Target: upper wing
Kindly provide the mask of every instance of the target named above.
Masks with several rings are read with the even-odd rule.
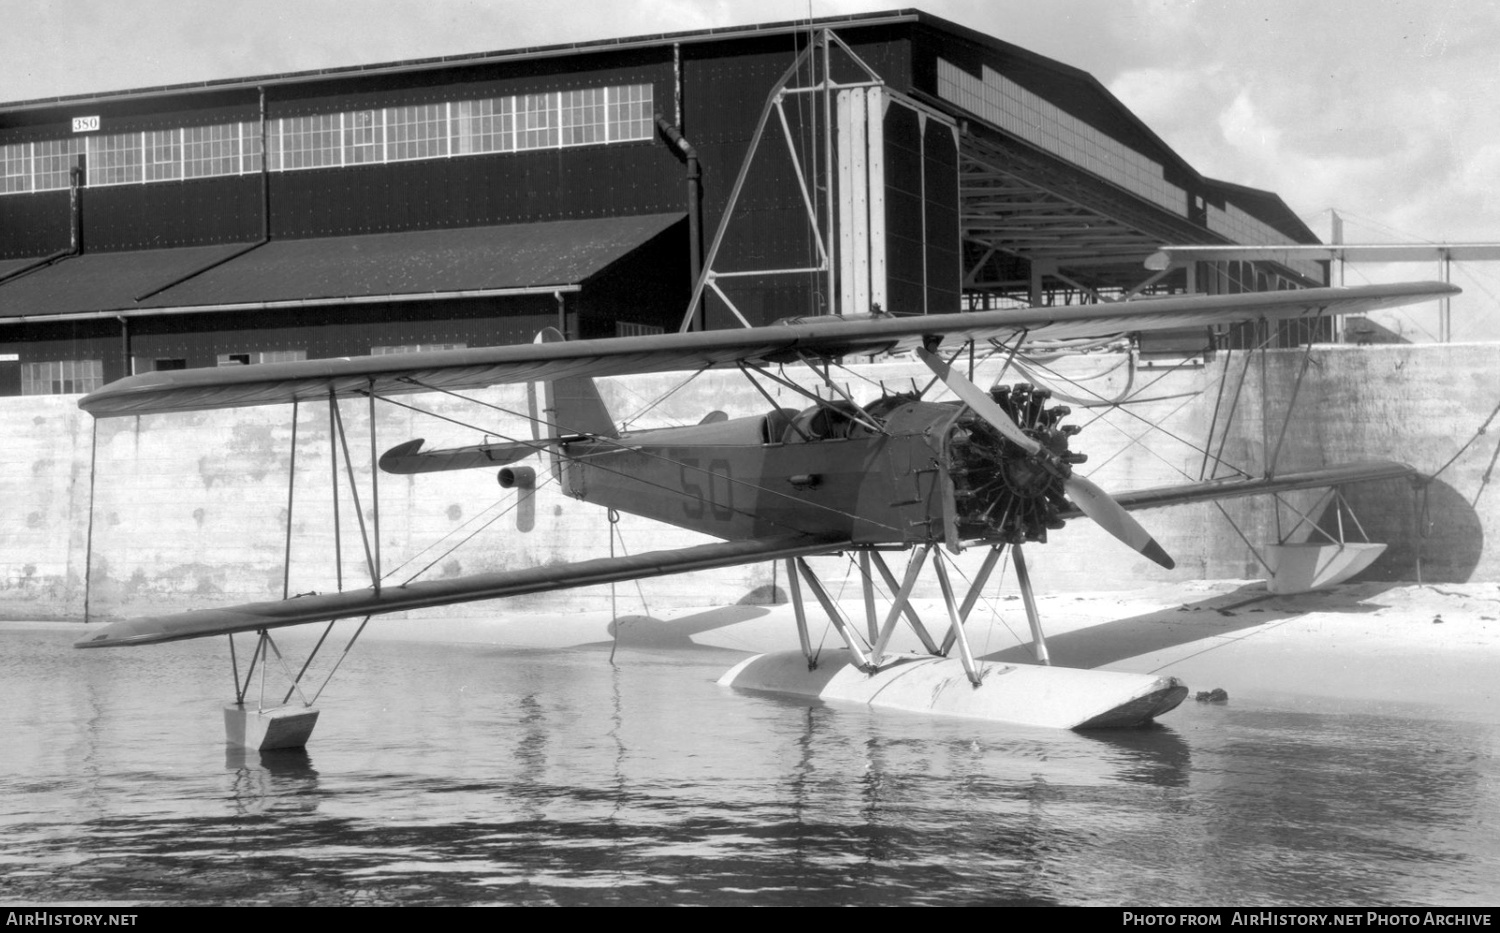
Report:
[[[1067,339],[1222,325],[1261,319],[1278,320],[1355,313],[1419,302],[1457,293],[1459,289],[1445,283],[1423,282],[1391,285],[1312,289],[1211,296],[1197,295],[1080,306],[1047,307],[860,320],[825,320],[745,329],[495,347],[489,348],[148,373],[122,379],[82,398],[80,408],[100,417],[262,405],[340,396],[385,395],[433,390],[469,390],[494,384],[693,369],[736,362],[781,362],[804,354],[823,358],[907,349],[928,339],[1005,340],[1021,336]]]
[[[775,559],[832,552],[848,546],[850,542],[803,536],[784,537],[703,544],[679,549],[481,574],[381,588],[379,592],[367,589],[129,619],[109,624],[74,644],[79,648],[113,647],[152,644],[498,598],[737,565]]]

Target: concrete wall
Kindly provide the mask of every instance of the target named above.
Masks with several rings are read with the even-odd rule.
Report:
[[[288,407],[93,421],[76,409],[73,396],[0,399],[0,423],[7,438],[0,482],[10,516],[0,528],[0,619],[99,619],[282,596],[292,435],[296,432],[295,495],[291,502],[290,594],[320,591],[367,586],[368,573],[346,467],[338,460],[340,568],[336,561],[328,405]],[[1281,471],[1359,459],[1401,459],[1429,473],[1443,467],[1475,434],[1500,400],[1500,345],[1318,348],[1308,360],[1298,414],[1280,440],[1281,417],[1305,359],[1300,351],[1271,352],[1264,361],[1251,360],[1233,429],[1222,440],[1225,459],[1256,468],[1279,445]],[[541,482],[529,499],[499,487],[491,470],[379,479],[381,569],[399,582],[420,571],[430,578],[583,559],[694,544],[704,538],[629,516],[620,517],[614,539],[604,512],[560,495],[541,461],[531,460]],[[1084,426],[1073,447],[1091,455],[1083,470],[1107,489],[1120,491],[1196,479],[1205,460],[1200,448],[1216,407],[1227,412],[1244,356],[1179,370],[1133,369],[1122,355],[1100,354],[1058,360],[1052,383],[1062,394],[1139,400],[1125,409],[1075,407],[1069,421]],[[1351,497],[1370,536],[1394,544],[1373,574],[1395,579],[1427,580],[1500,581],[1500,563],[1483,545],[1500,516],[1484,479],[1496,452],[1495,434],[1481,436],[1447,467],[1422,500],[1402,483],[1352,491]],[[1146,581],[1263,576],[1250,551],[1213,504],[1147,512],[1138,515],[1178,561],[1171,573],[1139,559],[1085,521],[1076,521],[1028,553],[1039,588],[1090,591],[1128,590]],[[378,449],[418,436],[437,447],[473,443],[481,434],[529,438],[524,387],[501,387],[477,394],[491,408],[444,396],[411,396],[399,400],[474,427],[475,431],[385,402],[377,407]],[[776,567],[760,565],[616,586],[621,612],[761,600],[784,583]],[[637,427],[695,422],[713,408],[734,416],[764,412],[767,402],[735,373],[710,371],[641,416]],[[342,407],[364,519],[373,531],[368,405],[348,401]],[[602,388],[617,418],[641,411],[689,377],[671,374],[611,380]],[[841,378],[858,399],[928,381],[920,365],[899,362],[855,367]],[[1277,535],[1276,511],[1264,500],[1228,502],[1224,508],[1256,545]],[[528,596],[511,604],[530,608],[609,607],[611,589]],[[845,559],[821,560],[829,584],[857,594],[859,580]],[[779,404],[802,407],[793,392],[778,390]],[[503,612],[494,606],[439,612]],[[988,363],[978,377],[993,379],[998,367]],[[1282,531],[1296,519],[1283,511]],[[1217,389],[1227,367],[1228,390]]]

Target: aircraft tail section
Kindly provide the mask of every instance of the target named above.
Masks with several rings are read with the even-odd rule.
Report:
[[[619,437],[618,430],[592,378],[584,376],[570,376],[549,380],[544,383],[544,409],[540,416],[540,430],[553,436],[588,435],[607,437]],[[558,342],[566,339],[556,329],[548,327],[537,334],[536,343]]]

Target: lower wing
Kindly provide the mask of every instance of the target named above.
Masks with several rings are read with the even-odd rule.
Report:
[[[330,594],[318,594],[287,599],[131,619],[110,624],[74,645],[80,649],[152,644],[438,606],[542,592],[837,551],[849,545],[847,541],[791,536],[705,544],[686,548],[473,575],[451,579]]]
[[[1334,487],[1363,482],[1416,478],[1421,475],[1415,468],[1403,463],[1388,461],[1368,461],[1326,467],[1268,477],[1242,477],[1208,480],[1194,483],[1132,491],[1114,496],[1117,503],[1129,511],[1223,499],[1275,494],[1300,490]],[[1075,509],[1058,513],[1063,518],[1081,517],[1082,511]]]

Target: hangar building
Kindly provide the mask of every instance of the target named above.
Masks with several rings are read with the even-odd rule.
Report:
[[[0,104],[0,395],[88,392],[130,372],[524,342],[550,324],[575,339],[769,323],[784,317],[837,313],[947,314],[1012,302],[1086,302],[1146,292],[1256,290],[1326,283],[1326,264],[1215,263],[1152,276],[1142,263],[1159,245],[1317,243],[1275,194],[1202,177],[1087,73],[917,10],[680,33]]]

